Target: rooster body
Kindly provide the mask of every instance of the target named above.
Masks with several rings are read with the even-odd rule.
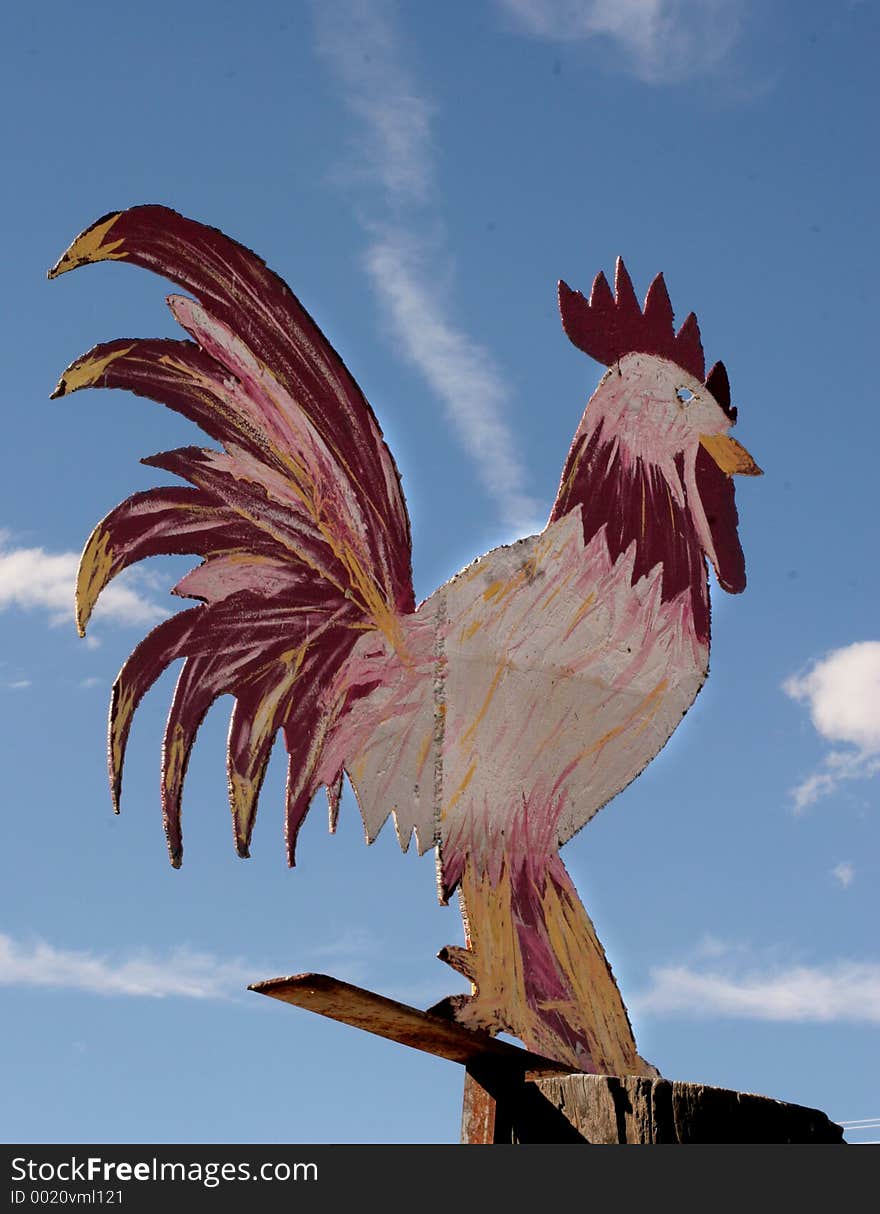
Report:
[[[409,526],[397,473],[372,412],[335,352],[290,292],[252,253],[214,231],[157,206],[108,215],[77,238],[51,275],[90,261],[126,259],[163,273],[196,295],[170,297],[169,306],[194,341],[119,341],[98,347],[67,368],[54,395],[89,386],[123,386],[185,413],[224,445],[222,451],[186,449],[144,461],[182,476],[192,487],[135,494],[99,524],[85,548],[78,585],[78,621],[82,630],[101,588],[128,563],[159,553],[195,552],[205,559],[174,591],[202,602],[162,624],[138,646],[114,685],[108,749],[115,807],[130,720],[143,693],[171,660],[184,658],[168,721],[163,752],[162,803],[172,862],[181,863],[180,798],[188,757],[200,721],[218,694],[234,694],[227,768],[236,844],[247,855],[259,791],[275,735],[282,729],[290,756],[286,827],[290,863],[298,830],[317,788],[327,787],[333,829],[344,772],[355,791],[369,842],[392,814],[402,848],[437,849],[440,900],[460,891],[467,944],[440,954],[473,983],[473,995],[449,1000],[446,1009],[468,1026],[511,1031],[530,1048],[584,1071],[656,1074],[638,1055],[622,999],[593,928],[559,857],[559,848],[658,754],[707,677],[709,650],[708,556],[726,590],[745,586],[731,475],[759,470],[727,432],[735,416],[720,363],[704,379],[699,332],[691,315],[676,335],[662,277],[655,280],[642,311],[621,262],[614,297],[600,274],[589,300],[560,284],[563,324],[574,343],[609,366],[579,425],[545,531],[482,556],[416,607],[410,579]]]

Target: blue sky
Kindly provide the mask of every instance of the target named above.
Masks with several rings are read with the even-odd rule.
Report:
[[[433,955],[462,936],[457,908],[437,906],[431,857],[401,856],[389,827],[369,850],[348,794],[334,838],[316,801],[292,873],[283,864],[281,745],[270,767],[249,862],[234,857],[225,799],[226,701],[212,709],[193,755],[184,806],[188,859],[179,873],[168,866],[158,806],[159,745],[174,672],[149,692],[132,732],[121,817],[111,814],[104,759],[107,696],[118,666],[145,630],[176,605],[166,594],[187,563],[161,560],[113,585],[88,641],[77,639],[71,606],[76,558],[93,524],[128,493],[161,482],[138,458],[197,440],[184,420],[120,392],[47,399],[65,364],[101,339],[174,334],[160,279],[104,264],[48,284],[44,274],[76,232],[110,209],[160,201],[242,239],[286,278],[344,356],[375,408],[402,473],[413,524],[415,586],[420,599],[480,552],[543,526],[577,420],[602,371],[563,338],[554,300],[558,277],[583,290],[622,253],[640,292],[662,268],[679,318],[697,311],[709,362],[725,360],[740,413],[737,434],[767,473],[737,486],[749,586],[741,598],[713,589],[713,655],[709,684],[665,751],[563,851],[631,1009],[640,1051],[667,1075],[800,1101],[848,1122],[878,1118],[880,650],[877,544],[876,210],[877,8],[869,3],[723,0],[480,0],[467,4],[156,2],[146,11],[92,0],[81,7],[38,0],[7,15],[4,52],[6,292],[0,528],[0,696],[5,778],[0,937],[6,1142],[446,1142],[458,1140],[461,1070],[245,992],[249,981],[316,968],[425,1007],[461,984]]]

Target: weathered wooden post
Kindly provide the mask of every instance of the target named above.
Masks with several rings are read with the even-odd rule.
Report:
[[[560,857],[560,848],[653,760],[686,713],[707,675],[709,656],[708,561],[728,593],[746,586],[732,476],[761,471],[729,432],[736,419],[724,364],[707,369],[694,313],[677,330],[662,275],[656,275],[641,306],[620,259],[613,292],[600,272],[588,298],[559,283],[562,328],[577,347],[607,368],[578,425],[546,528],[482,556],[417,606],[411,576],[410,526],[399,476],[375,416],[347,367],[291,291],[255,254],[221,233],[160,206],[141,206],[104,216],[78,236],[50,272],[50,278],[91,262],[128,262],[163,274],[191,294],[170,296],[168,306],[192,340],[121,340],[98,346],[66,368],[52,396],[88,387],[120,387],[155,399],[200,425],[223,450],[187,448],[146,459],[190,484],[135,494],[100,522],[87,542],[78,576],[76,618],[82,633],[101,589],[121,570],[148,555],[195,553],[204,561],[174,588],[200,605],[166,619],[138,645],[113,684],[109,753],[113,805],[118,811],[124,754],[134,711],[151,684],[175,659],[184,659],[163,739],[161,800],[171,862],[182,863],[181,796],[189,755],[206,710],[223,693],[235,697],[228,742],[228,784],[237,850],[247,857],[261,786],[276,733],[282,730],[290,757],[285,840],[292,865],[298,831],[318,789],[326,788],[333,830],[345,775],[356,792],[369,842],[392,813],[402,848],[436,849],[440,899],[460,893],[466,947],[448,946],[440,955],[472,988],[445,1001],[445,1019],[313,974],[253,988],[465,1064],[465,1138],[469,1141],[603,1141],[716,1140],[721,1134],[780,1135],[822,1133],[820,1115],[770,1114],[742,1098],[666,1083],[638,1052],[625,1006],[594,929]],[[500,1031],[520,1039],[523,1051],[494,1039]]]
[[[536,1085],[548,1102],[561,1113],[586,1142],[599,1144],[814,1143],[843,1143],[843,1129],[819,1110],[751,1094],[697,1084],[649,1078],[573,1075],[536,1080]]]

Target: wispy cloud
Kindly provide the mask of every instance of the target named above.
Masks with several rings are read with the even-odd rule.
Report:
[[[73,619],[73,601],[79,557],[74,552],[51,553],[40,547],[30,548],[11,546],[8,535],[0,534],[0,610],[15,609],[46,611],[53,625],[70,623]],[[142,590],[148,580],[137,571],[127,571],[105,589],[95,611],[94,619],[133,625],[154,625],[169,614]]]
[[[696,963],[664,966],[652,969],[650,986],[632,1002],[641,1014],[695,1017],[718,1016],[776,1022],[807,1023],[854,1022],[880,1024],[880,963],[844,960],[824,965],[747,965],[741,952],[726,963],[720,957],[704,964]]]
[[[522,528],[536,525],[537,502],[523,491],[525,473],[504,417],[509,392],[486,350],[451,324],[420,266],[420,248],[410,239],[391,232],[384,240],[374,242],[368,251],[366,264],[380,297],[385,302],[394,332],[400,340],[405,357],[420,370],[438,398],[444,403],[448,416],[462,444],[479,466],[483,484],[498,504],[506,523]]]
[[[362,209],[358,213],[369,240],[364,263],[391,329],[407,361],[419,371],[445,408],[455,433],[476,466],[484,488],[494,501],[504,522],[520,531],[533,526],[541,508],[526,490],[526,472],[506,416],[512,392],[488,351],[456,325],[450,294],[438,291],[438,281],[448,276],[448,256],[437,234],[440,224],[430,222],[432,200],[437,190],[431,131],[432,108],[406,64],[394,3],[327,0],[313,4],[317,45],[341,85],[346,102],[359,123],[354,183],[365,187],[357,205],[380,211],[367,219]],[[430,228],[434,239],[424,237]]]
[[[255,970],[240,961],[224,961],[208,954],[181,949],[164,958],[141,956],[126,960],[116,960],[88,951],[60,949],[40,940],[28,943],[18,943],[9,935],[0,933],[0,985],[73,989],[103,995],[121,995],[158,998],[173,996],[200,999],[226,998],[244,989],[255,978]]]
[[[17,680],[9,681],[4,685],[10,690],[23,690],[32,686],[32,681],[29,679],[19,679]]]
[[[115,957],[89,950],[59,948],[41,939],[20,940],[0,931],[0,986],[74,990],[105,996],[125,996],[147,998],[229,999],[243,993],[249,984],[280,972],[268,965],[218,957],[210,953],[186,948],[175,949],[164,957],[142,952],[132,957]],[[346,929],[336,939],[312,941],[300,959],[305,968],[317,967],[330,961],[342,968],[348,980],[362,980],[365,957],[384,960],[388,952],[381,939],[365,928]]]
[[[855,871],[854,867],[851,863],[842,861],[835,866],[831,871],[831,875],[838,881],[842,888],[848,888],[852,883],[855,877]]]
[[[354,958],[383,956],[386,944],[371,930],[362,926],[345,928],[336,938],[326,941],[313,941],[309,949],[309,956],[323,961],[340,959],[346,962]]]
[[[821,798],[835,792],[843,781],[867,779],[880,771],[880,641],[862,641],[833,651],[811,665],[806,673],[791,677],[782,685],[785,693],[808,707],[812,723],[821,737],[833,747],[824,757],[822,766],[805,778],[792,792],[795,811],[800,812]]]
[[[347,172],[369,185],[380,185],[390,206],[425,202],[434,181],[430,129],[432,109],[402,61],[400,38],[394,21],[396,5],[385,0],[312,0],[317,50],[330,64],[344,90],[346,102],[361,123],[358,140],[351,140],[352,155]]]
[[[743,21],[743,0],[496,0],[499,6],[517,28],[533,36],[565,43],[601,38],[619,48],[631,72],[645,82],[656,85],[684,85],[695,76],[713,72],[732,49],[739,37]]]

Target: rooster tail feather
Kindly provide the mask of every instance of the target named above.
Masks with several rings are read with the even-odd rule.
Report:
[[[77,625],[83,633],[100,593],[119,572],[149,555],[194,553],[204,562],[180,581],[173,592],[202,604],[165,620],[133,651],[113,687],[109,744],[111,789],[118,810],[125,747],[135,709],[150,686],[173,661],[183,659],[163,742],[162,807],[172,864],[182,860],[180,809],[184,775],[199,725],[215,699],[227,693],[234,698],[226,756],[235,848],[247,856],[261,787],[276,734],[283,729],[290,760],[286,830],[291,864],[297,832],[317,787],[327,779],[320,758],[328,730],[341,709],[328,698],[335,679],[364,631],[377,630],[392,651],[400,643],[401,617],[414,610],[409,525],[398,473],[372,410],[343,362],[291,291],[254,253],[221,233],[163,207],[141,206],[105,216],[80,235],[50,272],[50,277],[98,260],[127,261],[163,275],[194,296],[172,295],[167,302],[189,339],[122,339],[97,346],[67,367],[52,396],[59,398],[86,387],[119,387],[159,402],[198,424],[222,449],[184,448],[142,461],[182,477],[190,486],[156,489],[133,495],[98,523],[83,552],[77,584]],[[339,769],[330,779],[337,805]]]

